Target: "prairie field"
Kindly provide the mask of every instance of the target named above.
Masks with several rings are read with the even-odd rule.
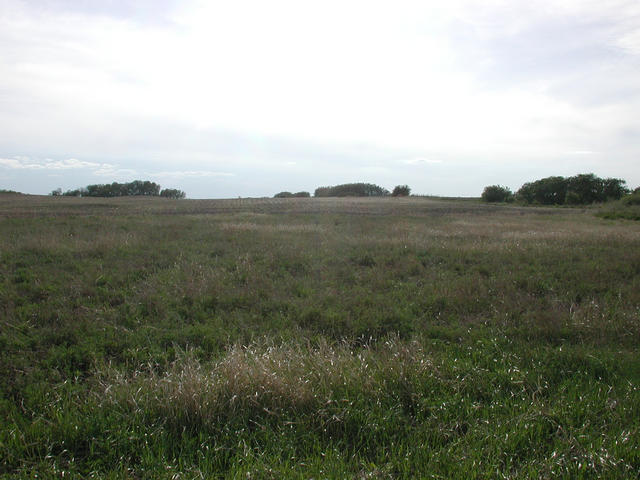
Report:
[[[640,222],[597,218],[595,210],[487,205],[474,200],[419,198],[330,198],[187,200],[126,198],[112,199],[0,195],[0,478],[128,478],[132,479],[261,478],[467,478],[639,478],[640,462]]]

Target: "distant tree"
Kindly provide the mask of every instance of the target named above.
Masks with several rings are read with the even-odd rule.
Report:
[[[317,197],[328,197],[332,195],[330,195],[331,187],[318,187],[314,192],[314,196]]]
[[[602,179],[593,174],[581,174],[570,177],[553,176],[526,183],[517,191],[516,198],[527,203],[536,203],[544,205],[581,204],[588,204],[620,199],[629,191],[624,180],[613,178]]]
[[[292,193],[288,191],[282,191],[284,192],[280,192],[274,195],[274,198],[290,198],[294,196],[293,193]]]
[[[407,185],[397,185],[393,190],[391,195],[395,197],[402,196],[409,196],[411,190],[409,186]]]
[[[535,181],[526,183],[520,188],[516,194],[516,198],[527,203],[536,203],[544,205],[564,204],[569,181],[563,177],[559,176],[552,176]]]
[[[603,195],[605,200],[618,200],[631,191],[630,189],[626,187],[626,181],[621,179],[612,178],[608,178],[603,180]]]
[[[63,196],[71,196],[78,197],[87,196],[87,189],[85,188],[81,188],[73,190],[68,190],[63,193]]]
[[[509,188],[498,185],[492,185],[484,188],[481,197],[485,202],[490,202],[494,203],[511,201],[513,198],[513,194]]]
[[[62,189],[60,188],[58,188],[54,190],[49,194],[52,196],[61,196],[62,194]]]
[[[344,184],[328,187],[320,187],[315,190],[314,197],[346,197],[350,196],[357,197],[380,196],[390,195],[389,191],[377,185],[368,183],[352,183],[348,184]]]
[[[161,197],[177,199],[182,199],[186,197],[186,193],[183,191],[176,189],[171,189],[167,188],[160,191],[160,195]]]
[[[310,197],[310,193],[305,191],[302,191],[294,193],[288,191],[284,191],[278,193],[274,195],[274,198],[295,198]]]
[[[565,203],[570,204],[589,204],[597,202],[601,202],[605,200],[603,193],[604,187],[603,180],[591,173],[589,174],[581,174],[568,178],[567,194],[566,195]]]
[[[89,185],[84,188],[66,191],[61,195],[68,196],[110,197],[135,196],[160,196],[172,198],[185,198],[185,193],[179,190],[173,189],[166,189],[161,191],[161,186],[155,182],[136,180],[128,183],[122,183],[114,182],[110,184],[97,184]],[[165,192],[163,196],[162,192]]]

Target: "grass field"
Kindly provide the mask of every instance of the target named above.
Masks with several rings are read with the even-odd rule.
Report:
[[[419,198],[347,199],[243,199],[231,200],[95,199],[0,195],[0,478],[465,478],[638,478],[640,465],[640,223],[599,218],[589,209],[488,206],[476,202]]]

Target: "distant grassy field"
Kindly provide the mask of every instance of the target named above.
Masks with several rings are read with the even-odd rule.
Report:
[[[591,210],[484,205],[480,203],[426,198],[174,200],[156,198],[94,199],[0,195],[0,477],[5,478],[458,478],[637,478],[640,465],[640,223],[597,218]]]

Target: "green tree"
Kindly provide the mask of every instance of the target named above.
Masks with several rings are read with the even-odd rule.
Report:
[[[171,189],[167,188],[160,191],[160,196],[165,198],[182,199],[186,197],[186,193],[184,191],[177,189]]]
[[[327,187],[320,187],[315,190],[314,196],[319,197],[346,197],[350,196],[357,197],[380,196],[390,195],[389,191],[384,188],[374,184],[366,183],[350,183]]]
[[[589,204],[597,202],[601,202],[605,200],[603,192],[604,188],[603,180],[591,173],[587,174],[581,174],[568,178],[567,190],[565,203],[572,204]]]
[[[87,187],[73,190],[69,190],[62,194],[66,196],[114,197],[133,196],[159,196],[177,198],[184,198],[185,193],[179,190],[173,189],[168,189],[162,190],[166,193],[163,195],[159,184],[149,181],[136,180],[128,183],[123,183],[113,182],[110,184],[98,184],[88,185]]]
[[[407,185],[397,185],[393,190],[391,195],[395,197],[400,196],[409,196],[411,191],[410,187]]]
[[[603,180],[603,195],[605,200],[617,200],[621,198],[626,194],[630,193],[630,189],[626,187],[626,181],[621,179],[613,178],[608,178]]]
[[[485,202],[490,202],[494,203],[511,201],[513,198],[513,194],[509,188],[504,186],[496,185],[492,185],[484,188],[481,197]]]
[[[544,205],[559,205],[564,204],[568,186],[568,182],[566,178],[559,176],[553,176],[526,183],[517,191],[516,198],[527,203],[536,203]]]

